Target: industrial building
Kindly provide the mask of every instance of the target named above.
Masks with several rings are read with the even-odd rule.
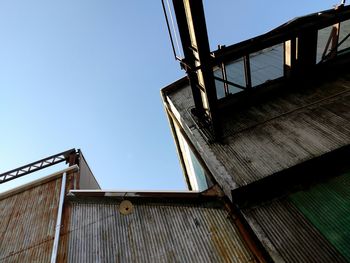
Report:
[[[163,101],[189,189],[203,190],[214,185],[219,187],[247,226],[267,259],[276,262],[337,262],[350,261],[350,160],[350,73],[349,69],[350,25],[350,7],[342,4],[332,9],[294,19],[265,34],[231,46],[222,46],[216,51],[210,50],[202,1],[181,1],[173,0],[173,4],[184,57],[180,59],[174,48],[174,54],[188,75],[162,90]]]
[[[187,76],[162,89],[161,94],[189,191],[177,192],[114,192],[101,190],[81,151],[73,149],[0,174],[0,184],[64,162],[68,168],[0,194],[0,262],[350,262],[350,256],[350,81],[350,7],[343,4],[335,8],[295,19],[261,36],[214,51],[210,51],[202,0],[172,0],[184,55],[182,59],[174,52]],[[167,22],[169,14],[163,1]],[[168,26],[172,41],[173,33]]]
[[[201,192],[107,192],[100,189],[81,152],[73,149],[4,173],[0,175],[0,182],[5,182],[51,166],[61,162],[67,162],[67,168],[4,193],[0,194],[0,262],[255,262],[260,255],[251,243],[251,250],[240,233],[245,231],[239,218],[235,218],[229,202],[214,189]]]

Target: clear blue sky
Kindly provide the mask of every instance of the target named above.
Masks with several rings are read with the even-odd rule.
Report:
[[[33,0],[1,0],[0,5],[0,118],[1,122],[0,137],[0,173],[4,171],[71,148],[81,148],[97,179],[103,188],[112,189],[167,189],[180,190],[186,187],[159,94],[160,89],[185,75],[173,57],[160,0],[135,0],[131,1],[107,0],[67,0],[55,1]],[[218,44],[230,45],[265,32],[295,17],[329,8],[340,2],[324,0],[267,1],[255,0],[208,0],[204,1],[211,47],[215,49]]]

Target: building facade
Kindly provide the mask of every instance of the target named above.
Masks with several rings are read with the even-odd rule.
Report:
[[[332,9],[293,20],[264,35],[214,51],[209,50],[202,0],[172,0],[185,56],[179,60],[188,75],[160,91],[189,191],[177,192],[122,192],[101,190],[81,151],[73,149],[0,174],[0,184],[65,161],[68,168],[4,193],[0,193],[0,262],[259,262],[350,262],[350,90],[350,7],[342,5]]]
[[[341,5],[335,8],[295,19],[265,34],[249,40],[213,51],[209,51],[202,1],[177,1],[173,2],[184,54],[180,62],[188,75],[164,88],[161,93],[182,167],[189,189],[203,190],[213,185],[218,186],[236,209],[267,255],[267,259],[276,262],[350,262],[349,238],[350,190],[349,186],[350,178],[350,77],[349,65],[350,29],[350,10],[348,6]]]
[[[197,262],[264,262],[264,257],[246,232],[240,220],[233,211],[229,202],[214,189],[201,192],[117,192],[100,190],[80,151],[70,151],[69,155],[63,154],[66,161],[78,160],[65,169],[9,191],[0,194],[0,262]],[[84,181],[85,189],[81,189]]]

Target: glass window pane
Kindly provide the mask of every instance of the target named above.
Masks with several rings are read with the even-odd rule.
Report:
[[[225,97],[224,84],[223,82],[215,79],[215,83],[216,89],[217,98],[220,99],[224,97]],[[221,68],[218,68],[214,69],[214,76],[218,78],[223,79]]]
[[[244,64],[243,59],[239,59],[232,62],[227,63],[225,66],[227,79],[228,81],[244,87],[246,86],[245,79],[244,68]],[[218,99],[225,97],[224,83],[222,81],[216,80],[215,79],[216,90]],[[233,85],[228,84],[228,93],[230,94],[234,94],[242,91],[243,89],[237,87]],[[214,69],[214,76],[223,79],[222,70],[221,68],[218,68]]]
[[[258,52],[254,53],[250,55],[250,61],[251,73],[252,85],[253,87],[264,83],[270,80],[273,80],[278,78],[283,77],[283,66],[284,62],[283,55],[283,44],[280,44],[264,49]]]
[[[330,52],[331,48],[331,43],[327,48],[327,44],[332,34],[333,26],[330,26],[319,30],[318,33],[317,46],[316,63],[319,63],[322,59],[323,55],[327,55]]]
[[[207,189],[208,189],[205,172],[204,170],[195,156],[191,150],[190,151],[190,156],[192,163],[193,169],[197,180],[198,190],[203,191]]]
[[[350,33],[350,20],[348,20],[341,23],[340,24],[339,40],[338,44],[339,43],[346,38],[345,37],[349,35]],[[338,51],[340,51],[346,49],[350,47],[350,37],[349,37],[338,47]]]
[[[246,87],[245,77],[244,64],[243,59],[239,59],[237,60],[226,64],[226,72],[228,81],[235,83],[241,86]],[[231,85],[229,85],[229,92],[230,94],[234,94],[239,92],[243,90],[241,89]]]
[[[176,135],[178,139],[181,152],[190,184],[193,190],[198,191],[203,191],[207,189],[208,189],[207,176],[203,168],[200,164],[196,157],[179,130],[176,126],[175,129]]]

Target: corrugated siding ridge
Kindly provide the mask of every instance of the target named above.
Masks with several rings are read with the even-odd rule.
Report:
[[[30,189],[0,201],[0,217],[5,224],[0,224],[0,259],[3,262],[47,262],[51,255],[57,213],[57,209],[59,198],[59,193],[61,185],[61,178],[57,179]]]
[[[318,184],[307,190],[298,192],[290,196],[291,200],[295,205],[304,215],[325,237],[329,242],[333,244],[338,251],[350,262],[350,227],[350,173],[348,173],[331,179],[330,181]]]
[[[345,262],[344,258],[338,253],[335,249],[299,211],[295,206],[286,199],[276,200],[257,206],[243,210],[244,215],[248,222],[251,226],[255,233],[274,259],[278,261],[279,256],[286,262],[303,262],[307,263],[314,262],[323,262],[327,263],[332,262]]]
[[[72,210],[69,234],[68,262],[75,262],[156,262],[253,262],[254,258],[244,245],[237,230],[226,217],[227,213],[221,209],[190,206],[172,205],[163,206],[158,204],[134,204],[134,210],[132,214],[125,216],[120,214],[118,210],[118,203],[95,203],[71,202]]]

